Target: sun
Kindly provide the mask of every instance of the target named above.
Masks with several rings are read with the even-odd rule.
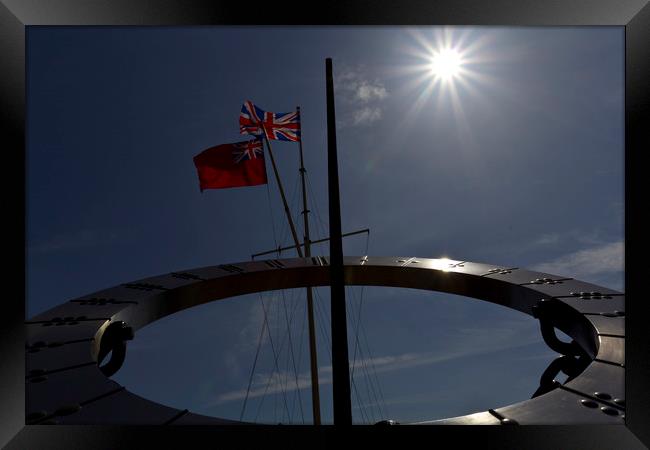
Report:
[[[400,94],[411,98],[411,106],[404,118],[404,124],[410,123],[421,111],[432,106],[439,112],[452,113],[456,119],[460,127],[464,128],[466,124],[463,103],[468,101],[477,102],[486,102],[483,90],[497,87],[499,80],[489,73],[499,59],[491,48],[499,36],[491,32],[480,32],[462,27],[457,28],[445,27],[435,27],[431,29],[408,29],[406,35],[407,40],[401,48],[403,56],[395,70],[395,75],[403,80]],[[466,129],[463,136],[469,136]],[[432,99],[436,104],[431,105]]]
[[[399,48],[401,52],[392,73],[400,82],[395,92],[395,97],[404,98],[408,105],[396,127],[400,133],[412,132],[423,114],[430,114],[437,128],[443,123],[455,127],[457,138],[463,149],[475,151],[478,147],[478,143],[474,135],[468,113],[479,107],[489,110],[492,106],[488,97],[496,92],[503,92],[504,87],[501,79],[495,76],[500,73],[499,62],[511,60],[515,55],[508,54],[506,49],[500,54],[496,50],[501,38],[499,33],[489,30],[478,30],[466,27],[433,27],[431,28],[410,28],[406,30],[403,43]]]
[[[396,72],[405,77],[404,90],[419,91],[418,106],[425,104],[429,98],[434,96],[438,98],[453,98],[459,102],[462,94],[479,94],[478,85],[489,83],[494,79],[482,70],[493,63],[494,55],[488,50],[491,44],[496,38],[494,34],[486,33],[478,34],[474,31],[463,28],[454,28],[444,27],[431,30],[411,29],[407,30],[407,37],[414,39],[410,42],[405,42],[403,49],[404,58]]]
[[[458,77],[461,71],[463,60],[461,53],[456,50],[449,48],[443,48],[434,52],[430,59],[429,70],[431,75],[436,78],[446,81]]]

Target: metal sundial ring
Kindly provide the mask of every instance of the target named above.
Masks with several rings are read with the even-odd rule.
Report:
[[[135,281],[74,299],[38,315],[26,322],[26,423],[97,424],[236,424],[241,422],[199,415],[158,404],[131,393],[104,375],[119,368],[120,348],[130,337],[128,329],[134,331],[165,316],[203,303],[249,293],[329,284],[329,268],[326,257],[311,257],[246,262],[186,270]],[[346,285],[392,286],[446,292],[479,299],[515,309],[530,315],[538,314],[541,300],[547,299],[552,308],[544,310],[540,324],[550,332],[557,327],[576,342],[558,347],[570,354],[580,354],[589,364],[579,373],[570,363],[563,367],[574,377],[562,385],[549,386],[548,379],[542,393],[530,400],[464,416],[418,423],[432,424],[623,424],[625,415],[624,378],[625,371],[624,294],[569,278],[519,269],[470,262],[408,257],[365,257],[353,256],[344,258]],[[117,352],[117,359],[99,368],[98,363],[109,348]]]

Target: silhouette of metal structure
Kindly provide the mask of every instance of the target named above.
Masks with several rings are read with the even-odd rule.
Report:
[[[330,285],[330,261],[326,256],[252,261],[192,269],[134,281],[72,300],[34,317],[27,323],[26,423],[97,424],[236,424],[240,422],[204,416],[164,406],[131,393],[107,376],[119,367],[128,341],[138,329],[168,315],[197,305],[238,295],[278,289]],[[392,286],[445,292],[476,298],[514,309],[538,318],[546,342],[573,364],[555,364],[542,379],[542,392],[530,400],[469,415],[441,420],[418,422],[422,424],[623,424],[625,416],[624,377],[625,371],[624,294],[574,279],[520,269],[499,267],[479,263],[409,257],[348,257],[343,258],[345,285]],[[553,371],[564,367],[573,377],[562,385],[552,381]],[[554,336],[555,327],[574,339],[570,344],[561,342]],[[101,357],[111,351],[111,359],[101,366]]]

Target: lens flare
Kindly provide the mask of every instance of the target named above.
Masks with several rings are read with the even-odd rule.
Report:
[[[462,67],[463,61],[461,54],[456,50],[448,48],[443,48],[445,49],[438,50],[432,55],[429,69],[432,76],[441,78],[443,80],[448,80],[459,75]]]
[[[443,122],[455,126],[458,142],[464,152],[477,150],[480,144],[475,137],[464,107],[467,102],[487,108],[488,98],[486,93],[501,89],[503,85],[493,74],[499,60],[508,60],[509,56],[496,55],[492,49],[493,44],[499,39],[499,34],[489,30],[477,30],[464,27],[433,27],[427,28],[408,29],[402,49],[403,55],[399,66],[394,69],[395,77],[401,81],[400,87],[395,91],[395,95],[409,100],[409,106],[398,123],[396,136],[400,138],[413,131],[413,124],[418,123],[423,114],[430,114],[438,124]]]

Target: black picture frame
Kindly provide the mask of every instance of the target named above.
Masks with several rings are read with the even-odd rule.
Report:
[[[625,143],[626,331],[626,427],[610,426],[392,427],[388,428],[355,427],[353,437],[381,436],[381,442],[420,445],[420,437],[430,446],[450,441],[454,445],[472,443],[493,448],[641,448],[650,444],[649,394],[645,385],[650,376],[650,367],[647,349],[648,327],[644,325],[641,268],[634,263],[642,257],[645,219],[640,216],[642,198],[641,157],[646,149],[644,120],[647,116],[650,79],[650,7],[647,0],[609,0],[497,1],[463,0],[425,1],[362,0],[313,4],[293,2],[261,3],[191,0],[125,0],[103,1],[73,0],[3,0],[0,4],[0,111],[5,131],[2,136],[6,173],[25,173],[25,45],[26,27],[36,25],[211,25],[234,24],[321,25],[488,25],[513,26],[624,26],[626,47]],[[254,434],[248,427],[155,427],[53,426],[25,425],[24,385],[25,255],[25,182],[4,176],[3,202],[12,214],[5,213],[5,240],[16,244],[4,286],[15,288],[5,295],[3,307],[4,316],[0,341],[2,358],[1,373],[0,444],[10,449],[73,448],[111,449],[158,445],[176,447],[222,445],[224,437],[247,441],[253,438],[278,444],[301,441],[323,445],[333,439],[338,430],[328,426],[318,430],[295,427],[256,427]]]

